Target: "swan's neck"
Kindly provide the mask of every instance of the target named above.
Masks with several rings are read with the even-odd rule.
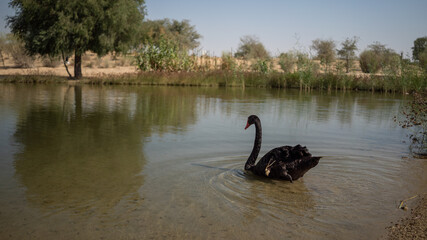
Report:
[[[247,170],[251,169],[254,165],[260,151],[262,138],[262,130],[260,120],[256,120],[255,123],[256,132],[255,137],[253,149],[245,165],[245,169]]]

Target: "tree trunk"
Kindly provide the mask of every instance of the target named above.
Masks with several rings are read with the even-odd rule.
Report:
[[[74,70],[74,78],[77,79],[81,79],[82,77],[82,70],[81,66],[82,60],[82,54],[80,53],[75,52],[75,59],[74,63],[75,61]]]
[[[350,60],[348,56],[346,59],[346,73],[350,73],[349,72],[350,62],[349,64]]]
[[[82,87],[80,85],[76,84],[74,87],[74,92],[75,104],[75,108],[76,118],[79,119],[82,117]]]
[[[67,73],[68,73],[69,77],[69,79],[72,79],[72,75],[70,73],[68,69],[67,62],[65,58],[64,52],[62,50],[61,54],[62,52],[62,57],[63,63]]]

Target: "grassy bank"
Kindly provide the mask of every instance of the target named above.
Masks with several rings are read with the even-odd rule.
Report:
[[[79,83],[105,85],[162,85],[195,86],[254,87],[277,88],[298,88],[306,90],[316,89],[323,90],[360,90],[390,92],[398,92],[419,91],[427,88],[427,79],[426,74],[400,75],[387,75],[383,76],[367,75],[362,76],[329,74],[314,74],[302,72],[288,73],[282,73],[274,72],[270,73],[226,71],[219,70],[217,71],[195,72],[144,72],[137,74],[107,75],[100,77],[95,77],[85,78]],[[7,83],[64,83],[68,82],[67,78],[50,75],[14,75],[0,77],[0,82]]]

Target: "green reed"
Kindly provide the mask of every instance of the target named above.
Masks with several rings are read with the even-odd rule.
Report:
[[[229,87],[252,87],[275,88],[299,88],[303,90],[319,89],[320,90],[356,90],[390,92],[404,92],[418,91],[427,89],[427,78],[425,73],[421,72],[402,72],[402,74],[393,74],[380,76],[372,75],[366,75],[360,76],[328,73],[324,74],[303,71],[290,73],[272,72],[267,73],[242,71],[236,70],[210,70],[212,71],[174,72],[154,71],[142,72],[135,74],[107,75],[96,77],[87,77],[77,82],[88,84],[111,85],[165,85],[188,86],[206,86]],[[63,83],[67,82],[67,78],[51,75],[14,75],[0,77],[0,82],[19,83]]]

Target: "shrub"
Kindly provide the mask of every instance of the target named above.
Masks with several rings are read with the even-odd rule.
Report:
[[[5,45],[6,51],[13,59],[16,66],[25,68],[34,66],[35,57],[28,55],[25,49],[24,43],[20,41],[15,37],[13,35],[9,34],[7,37],[7,41]]]
[[[236,70],[237,66],[236,60],[232,57],[231,53],[227,52],[223,52],[222,55],[221,60],[222,58],[221,69],[223,70],[232,71]]]
[[[422,52],[418,55],[418,56],[420,67],[424,69],[425,72],[427,72],[427,48]]]
[[[251,66],[253,71],[259,72],[265,74],[269,72],[270,70],[270,62],[267,60],[263,60],[259,59]]]
[[[389,72],[394,74],[398,73],[400,66],[400,62],[401,60],[399,55],[393,50],[378,42],[373,43],[375,44],[369,45],[368,50],[363,51],[360,55],[359,60],[362,71],[366,73],[376,73],[381,69],[384,71]]]
[[[45,56],[43,57],[42,58],[42,63],[44,67],[54,68],[57,67],[61,64],[61,59],[58,57]]]
[[[187,51],[179,48],[177,43],[167,39],[161,38],[157,44],[151,43],[145,44],[139,51],[136,57],[137,65],[140,70],[145,71],[166,71],[170,72],[177,71],[192,71],[194,67],[195,63],[194,58],[188,55]]]
[[[325,40],[317,39],[312,41],[312,45],[311,48],[315,50],[317,53],[317,57],[320,61],[325,67],[325,71],[328,72],[329,68],[329,67],[335,60],[336,55],[335,50],[335,42],[332,40]]]
[[[378,72],[381,68],[381,56],[377,54],[372,50],[366,50],[362,52],[359,57],[360,69],[361,67],[362,72],[367,73],[374,73]]]
[[[270,58],[269,54],[262,43],[259,40],[256,36],[252,36],[246,35],[248,36],[244,36],[239,40],[241,41],[238,48],[237,52],[235,53],[235,57],[240,57],[246,59],[266,59]]]
[[[293,71],[295,67],[297,61],[297,57],[295,53],[291,52],[286,52],[288,53],[281,53],[279,57],[279,65],[282,70],[286,73],[289,73]]]

